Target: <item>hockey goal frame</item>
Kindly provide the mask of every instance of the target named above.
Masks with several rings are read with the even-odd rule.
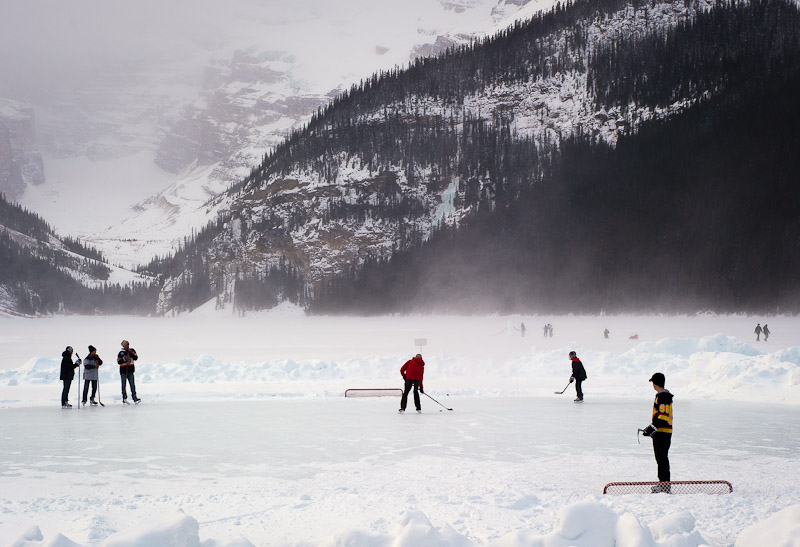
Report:
[[[707,481],[670,481],[660,482],[656,481],[644,482],[614,482],[606,484],[603,490],[603,495],[649,494],[654,493],[687,494],[701,493],[712,494],[728,494],[733,492],[733,488],[730,482],[723,480],[709,480]]]

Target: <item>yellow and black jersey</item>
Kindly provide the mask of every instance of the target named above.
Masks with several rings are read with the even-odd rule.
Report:
[[[668,433],[672,433],[673,423],[673,396],[668,390],[664,390],[656,394],[653,408],[652,419],[652,423],[658,432]]]

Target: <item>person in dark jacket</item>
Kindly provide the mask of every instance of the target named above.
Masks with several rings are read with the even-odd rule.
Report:
[[[575,382],[576,386],[576,394],[577,396],[574,402],[579,403],[583,402],[582,382],[586,380],[587,376],[583,364],[577,356],[575,351],[571,351],[568,356],[572,362],[572,375],[570,378],[570,383]]]
[[[405,412],[409,392],[413,388],[414,401],[417,412],[421,412],[421,406],[419,393],[424,393],[423,382],[424,368],[425,364],[420,353],[415,356],[415,357],[405,363],[400,369],[401,375],[405,382],[405,386],[401,401],[399,412],[401,413]]]
[[[122,349],[118,352],[117,362],[120,367],[120,371],[122,399],[124,404],[129,404],[127,400],[126,381],[130,384],[132,398],[136,404],[141,400],[137,397],[134,379],[135,366],[134,362],[139,358],[135,350],[131,348],[127,339],[121,342]]]
[[[768,338],[770,334],[770,331],[767,324],[765,323],[762,330],[764,336],[764,340],[765,342],[768,341]]]
[[[72,360],[73,349],[71,346],[67,346],[64,352],[62,352],[62,359],[60,373],[60,378],[63,382],[63,386],[61,398],[61,402],[62,408],[71,408],[72,406],[68,401],[69,392],[72,381],[74,377],[74,370],[82,363],[79,357],[74,364]]]
[[[760,324],[761,323],[758,323],[754,330],[754,334],[756,334],[756,341],[760,341],[760,336],[762,332],[762,328]]]
[[[660,482],[667,482],[671,480],[669,459],[668,455],[671,444],[671,440],[673,429],[673,394],[664,388],[665,380],[665,375],[657,371],[650,379],[656,394],[653,407],[651,424],[643,430],[643,434],[652,438],[655,458],[657,463],[658,478]],[[653,486],[653,493],[664,492],[669,493],[670,489],[669,484]]]
[[[82,403],[86,406],[89,387],[91,382],[92,391],[90,401],[91,405],[97,405],[95,398],[97,390],[99,375],[99,368],[103,363],[102,359],[97,355],[95,346],[88,345],[89,354],[83,359],[84,371],[84,382]]]

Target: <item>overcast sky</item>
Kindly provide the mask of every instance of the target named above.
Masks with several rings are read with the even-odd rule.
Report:
[[[260,45],[296,52],[300,55],[347,55],[350,44],[385,38],[389,43],[393,32],[402,33],[410,38],[420,25],[441,23],[433,13],[442,9],[439,0],[75,0],[0,0],[0,96],[21,100],[38,97],[55,83],[65,85],[103,77],[103,72],[115,73],[137,68],[139,64],[181,62],[183,66],[202,65],[212,53],[220,54],[236,47],[247,47],[258,41]],[[451,10],[448,17],[460,18]],[[480,17],[488,16],[484,9]]]

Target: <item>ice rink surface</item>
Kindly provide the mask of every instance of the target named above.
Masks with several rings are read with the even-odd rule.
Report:
[[[718,546],[763,547],[800,538],[800,396],[800,344],[791,338],[800,325],[795,318],[768,318],[774,334],[766,345],[750,339],[755,318],[731,316],[657,317],[470,317],[308,318],[293,310],[242,318],[202,313],[173,319],[105,318],[0,319],[4,355],[0,375],[0,545],[63,547],[226,546],[473,547]],[[728,480],[734,485],[732,495],[601,495],[607,482],[657,480],[651,441],[635,433],[649,422],[654,392],[646,379],[659,369],[675,397],[675,429],[670,456],[673,480]],[[93,342],[107,363],[100,370],[103,407],[59,409],[59,353],[68,342],[78,348]],[[427,338],[425,391],[453,412],[422,395],[423,414],[398,414],[398,397],[344,399],[345,388],[399,387],[399,366],[419,349],[413,341]],[[123,336],[140,352],[135,378],[142,405],[121,405],[114,353]],[[588,370],[584,404],[573,404],[574,388],[556,396],[569,378],[568,350],[576,349]],[[551,321],[556,335],[545,339],[533,326]],[[522,339],[517,326],[526,321],[529,335]],[[613,331],[611,340],[601,338],[604,326]]]

